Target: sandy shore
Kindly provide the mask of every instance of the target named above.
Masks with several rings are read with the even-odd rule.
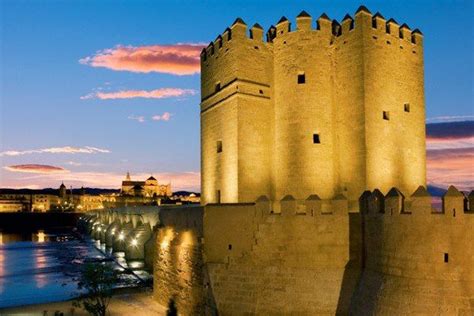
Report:
[[[135,316],[156,315],[166,315],[167,308],[158,304],[153,298],[151,290],[147,290],[139,293],[117,294],[112,297],[108,310],[108,315],[131,315]],[[10,308],[0,309],[0,315],[23,315],[54,316],[56,312],[63,313],[64,316],[76,316],[89,315],[83,310],[72,306],[72,301],[63,301],[65,302],[60,302],[32,305]]]

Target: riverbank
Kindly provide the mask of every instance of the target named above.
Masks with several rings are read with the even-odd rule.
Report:
[[[112,297],[109,307],[107,315],[113,316],[118,315],[132,315],[136,316],[159,315],[166,315],[167,308],[159,304],[153,298],[152,290],[148,289],[141,289],[140,292],[134,290],[130,291],[121,291]],[[46,316],[58,315],[62,312],[64,316],[84,316],[89,315],[84,310],[72,306],[72,300],[67,301],[23,306],[10,308],[0,309],[0,316],[21,315],[31,315]]]

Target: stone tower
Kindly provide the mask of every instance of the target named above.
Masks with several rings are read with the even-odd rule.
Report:
[[[201,53],[201,83],[202,203],[229,203],[254,201],[261,195],[269,196],[274,201],[290,194],[297,199],[303,199],[316,192],[325,200],[341,193],[355,201],[363,191],[379,188],[386,193],[391,187],[399,187],[404,194],[409,194],[426,182],[425,111],[423,69],[423,38],[421,32],[399,24],[393,19],[387,20],[379,13],[373,14],[362,5],[353,18],[347,14],[340,23],[322,14],[314,24],[310,15],[303,11],[296,17],[296,29],[284,16],[276,25],[269,28],[264,42],[262,27],[256,23],[247,34],[247,25],[239,18]]]
[[[62,199],[66,199],[67,195],[67,189],[63,182],[60,186],[58,192],[59,190],[59,197]]]

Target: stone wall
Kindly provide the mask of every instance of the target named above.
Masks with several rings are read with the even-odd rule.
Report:
[[[366,246],[365,271],[357,292],[354,296],[353,313],[359,315],[375,314],[380,315],[404,315],[408,314],[427,315],[472,315],[474,311],[474,245],[472,241],[474,236],[474,213],[464,211],[465,196],[451,186],[444,198],[444,207],[441,211],[432,209],[428,193],[422,189],[417,190],[408,204],[403,202],[404,197],[394,190],[390,191],[383,204],[369,203],[364,211],[364,241]],[[370,195],[366,199],[374,201],[375,195]]]
[[[205,209],[204,226],[204,243],[205,263],[208,268],[212,290],[218,311],[223,314],[247,313],[252,314],[298,313],[307,314],[334,314],[336,310],[347,312],[352,294],[359,276],[360,249],[361,243],[355,236],[351,245],[349,235],[360,236],[358,214],[348,214],[347,209],[347,200],[324,201],[324,214],[319,200],[308,200],[305,207],[297,209],[297,201],[289,197],[282,203],[281,213],[270,213],[270,201],[261,200],[255,204],[221,205],[207,205]]]
[[[288,195],[277,203],[279,212],[275,212],[274,203],[264,196],[253,203],[227,204],[209,204],[204,207],[185,207],[163,208],[160,213],[161,228],[157,231],[154,279],[154,291],[159,303],[166,305],[174,297],[180,312],[186,315],[197,314],[250,314],[357,315],[402,315],[409,314],[472,315],[474,308],[474,247],[472,243],[474,228],[474,213],[466,209],[466,197],[452,186],[443,199],[443,207],[440,211],[433,208],[431,198],[423,186],[407,199],[395,187],[384,195],[378,190],[364,192],[360,200],[360,213],[349,212],[348,201],[342,194],[330,200],[321,200],[316,194],[299,201]],[[474,194],[470,194],[469,205],[474,206]]]
[[[156,231],[154,266],[154,296],[161,305],[168,306],[171,300],[175,301],[179,313],[183,315],[199,315],[204,313],[207,295],[204,286],[205,282],[201,240],[203,235],[203,207],[195,206],[185,206],[181,207],[162,207],[160,211],[160,228]]]

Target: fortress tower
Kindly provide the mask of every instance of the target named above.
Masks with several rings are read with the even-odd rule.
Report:
[[[423,69],[423,38],[420,30],[411,31],[406,24],[400,25],[393,19],[387,20],[379,13],[373,15],[362,5],[353,18],[348,15],[339,23],[323,14],[314,22],[310,15],[303,11],[296,17],[296,28],[284,17],[267,31],[265,41],[262,27],[256,23],[247,33],[247,26],[240,17],[201,53],[201,85],[202,203],[229,203],[254,201],[260,196],[265,195],[276,201],[290,194],[297,199],[303,199],[317,191],[322,199],[329,199],[340,193],[355,201],[363,191],[378,188],[385,192],[396,186],[407,196],[426,182],[425,111]]]

